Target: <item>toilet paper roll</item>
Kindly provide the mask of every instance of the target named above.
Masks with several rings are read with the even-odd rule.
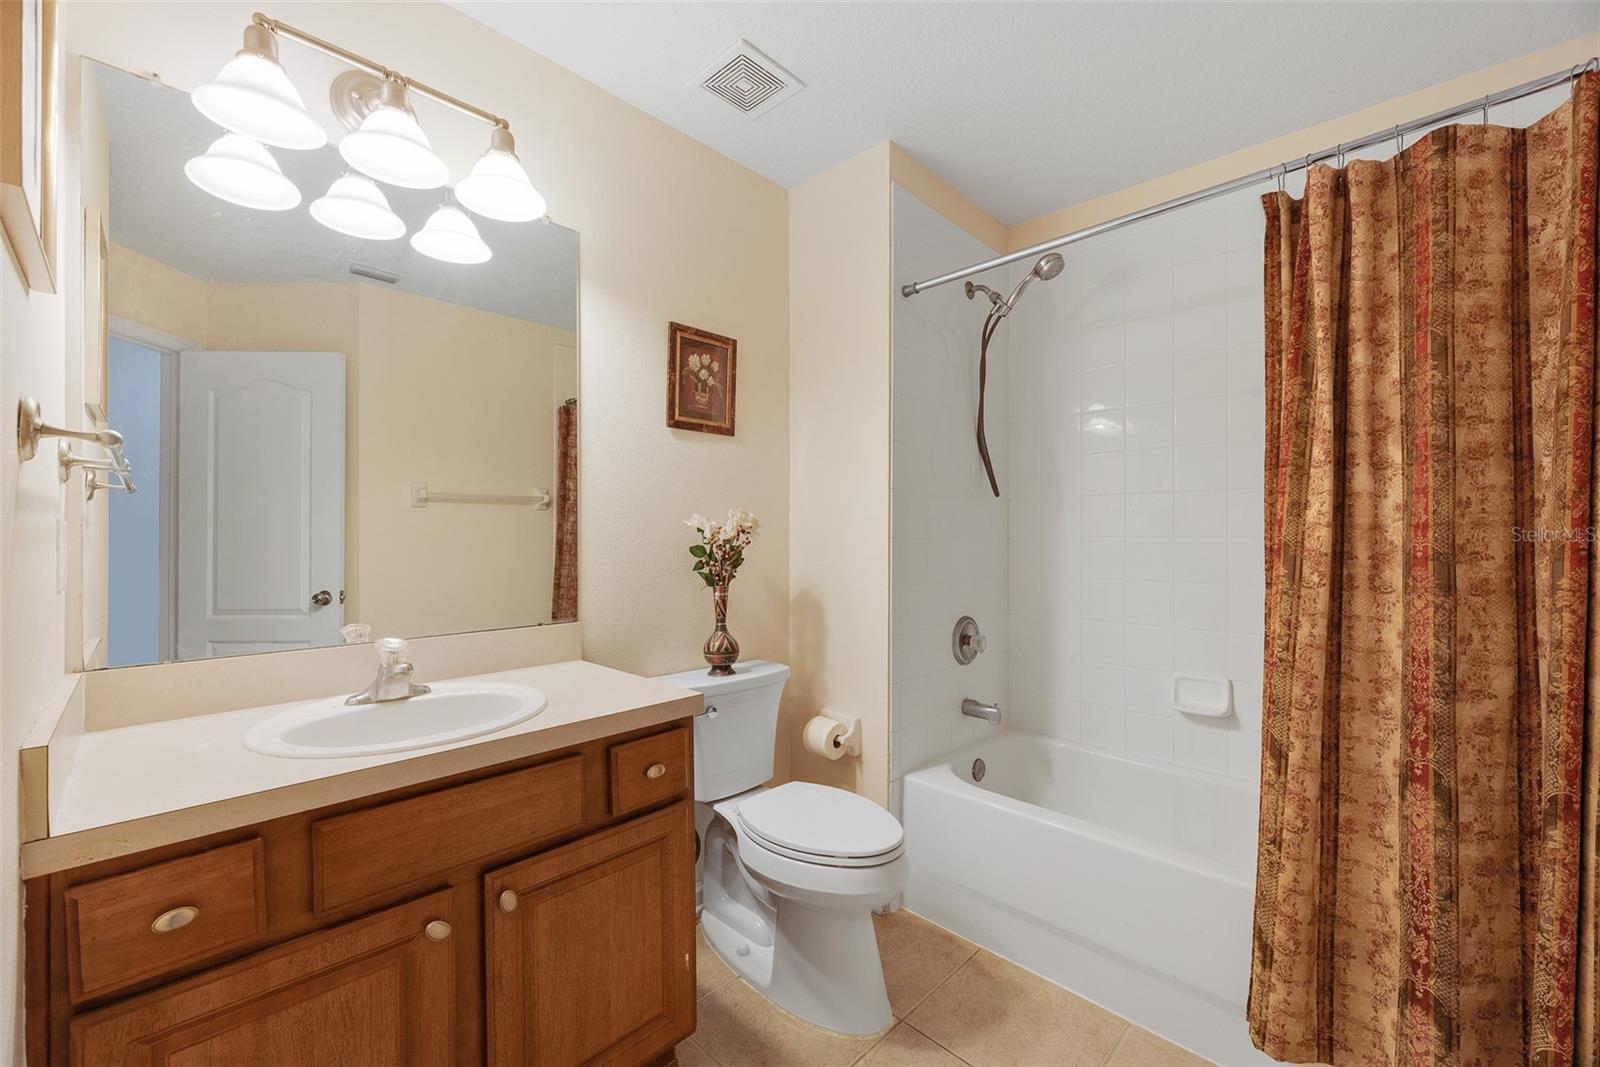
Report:
[[[817,715],[806,721],[803,732],[803,745],[807,751],[830,760],[836,760],[845,754],[843,740],[849,728],[847,724],[823,715]]]

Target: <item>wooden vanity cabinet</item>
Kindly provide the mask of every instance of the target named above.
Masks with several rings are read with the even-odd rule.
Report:
[[[694,843],[689,722],[684,720],[32,879],[26,885],[28,1067],[219,1064],[466,1065],[664,1064],[694,1028]]]
[[[488,1033],[488,1062],[496,1067],[562,1067],[573,1064],[635,1064],[694,1028],[694,829],[691,805],[680,802],[671,807],[485,875]],[[688,912],[689,924],[674,920]]]

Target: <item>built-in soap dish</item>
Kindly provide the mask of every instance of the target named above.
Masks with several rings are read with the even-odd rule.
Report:
[[[1223,718],[1232,714],[1231,683],[1228,679],[1217,679],[1186,676],[1174,676],[1173,685],[1172,705],[1174,709],[1187,715],[1210,718]]]

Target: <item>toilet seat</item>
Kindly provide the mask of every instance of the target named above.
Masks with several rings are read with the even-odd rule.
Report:
[[[890,863],[904,852],[903,829],[893,816],[873,802],[848,791],[807,782],[791,782],[741,799],[734,807],[734,818],[751,842],[768,851],[800,862],[835,867],[872,867]]]

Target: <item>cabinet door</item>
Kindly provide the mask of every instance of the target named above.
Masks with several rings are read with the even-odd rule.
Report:
[[[70,1039],[71,1063],[88,1067],[197,1067],[224,1064],[279,1064],[442,1065],[452,1063],[455,1038],[454,960],[450,892],[446,891],[320,932],[72,1020]]]
[[[694,1030],[693,808],[685,801],[676,805],[485,876],[489,1063],[511,1067],[567,1067],[578,1064],[640,1064],[666,1052]]]

